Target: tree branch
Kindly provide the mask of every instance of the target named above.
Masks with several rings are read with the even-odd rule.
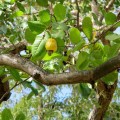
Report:
[[[14,54],[17,54],[21,51],[26,49],[27,42],[26,41],[22,41],[14,45],[9,44],[11,45],[1,46],[0,47],[0,51],[2,54],[5,53],[9,53],[10,52]]]
[[[2,54],[4,55],[0,55],[0,65],[7,65],[18,69],[25,72],[35,79],[36,80],[41,83],[47,85],[53,85],[68,84],[85,83],[90,83],[94,82],[99,79],[112,72],[118,68],[120,67],[120,55],[117,56],[107,61],[101,65],[97,67],[94,69],[84,71],[64,73],[58,74],[51,74],[47,73],[41,68],[30,61],[23,58],[17,55],[9,54]]]

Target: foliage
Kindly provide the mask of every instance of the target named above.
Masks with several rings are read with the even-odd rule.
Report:
[[[119,0],[115,0],[114,9],[109,12],[104,10],[104,4],[102,0],[98,0],[100,5],[99,12],[103,14],[103,19],[102,23],[98,19],[96,14],[92,13],[91,9],[89,5],[91,1],[89,0],[79,2],[79,9],[77,9],[78,13],[80,8],[79,16],[74,14],[77,6],[76,3],[68,0],[23,0],[19,1],[15,0],[7,0],[3,1],[0,1],[0,46],[3,47],[7,45],[13,45],[13,46],[23,40],[27,41],[29,43],[26,50],[19,53],[21,56],[30,60],[41,67],[46,71],[50,73],[59,73],[71,71],[76,70],[78,71],[83,70],[88,70],[94,68],[99,65],[103,63],[107,60],[117,55],[119,51],[120,47],[120,35],[112,31],[107,31],[102,35],[105,41],[109,42],[109,44],[105,44],[99,40],[101,36],[98,37],[96,33],[102,33],[102,29],[98,29],[97,24],[100,28],[102,25],[116,29],[120,27],[120,21],[116,25],[117,19],[116,13],[120,4]],[[88,114],[93,103],[97,104],[94,99],[94,91],[89,84],[81,84],[68,87],[72,89],[71,96],[65,99],[61,102],[55,99],[55,94],[57,94],[61,86],[57,87],[46,87],[46,90],[43,85],[36,82],[37,86],[36,88],[33,83],[27,74],[23,72],[13,68],[5,66],[1,66],[0,69],[0,76],[6,74],[6,78],[1,82],[10,81],[14,81],[14,83],[20,82],[25,88],[30,88],[30,93],[26,96],[22,98],[16,106],[12,109],[5,108],[1,113],[1,119],[4,120],[13,119],[17,120],[32,119],[32,117],[38,117],[41,115],[45,120],[49,119],[70,120],[79,119],[77,120],[87,119]],[[49,38],[54,38],[57,43],[57,51],[50,56],[48,54],[45,47],[46,42]],[[114,119],[119,118],[119,103],[113,101],[106,115],[106,118],[110,119],[109,118],[108,112],[110,115],[114,114]],[[101,79],[106,83],[112,85],[117,78],[116,72],[114,72]],[[9,53],[9,49],[5,51],[0,51],[0,54]],[[39,105],[42,110],[42,114],[37,108]],[[117,112],[112,113],[110,110],[116,110]],[[47,91],[48,89],[48,95],[46,91]]]

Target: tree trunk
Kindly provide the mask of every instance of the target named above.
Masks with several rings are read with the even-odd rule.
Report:
[[[103,118],[106,112],[111,101],[115,90],[117,85],[117,81],[112,85],[108,85],[103,82],[104,81],[99,81],[96,87],[96,91],[97,95],[98,105],[94,105],[93,109],[90,113],[88,119],[89,120],[103,120]]]
[[[0,105],[3,101],[7,101],[10,97],[11,93],[8,91],[10,90],[9,85],[9,81],[7,81],[3,83],[2,80],[7,76],[3,75],[1,76],[0,77]],[[7,94],[6,95],[6,93],[7,93]]]

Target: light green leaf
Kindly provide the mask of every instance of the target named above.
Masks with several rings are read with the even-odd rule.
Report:
[[[117,79],[117,73],[115,72],[113,72],[109,74],[104,77],[103,76],[103,80],[106,84],[110,85],[113,85],[114,83]]]
[[[4,83],[9,80],[12,79],[12,76],[6,76],[3,80],[2,78],[2,83]]]
[[[16,116],[15,120],[25,120],[25,114],[22,112],[21,112]]]
[[[45,23],[49,22],[50,20],[50,14],[49,10],[43,10],[39,12],[40,22]]]
[[[41,33],[45,30],[45,25],[40,24],[39,21],[30,21],[29,20],[28,25],[31,31],[36,32],[40,34]]]
[[[92,22],[90,17],[85,17],[82,22],[82,28],[84,33],[88,39],[88,40],[92,40],[93,36],[93,27]]]
[[[11,109],[5,108],[2,112],[1,114],[2,120],[13,120],[13,116],[10,110]]]
[[[45,44],[47,40],[49,37],[48,33],[46,33],[45,32],[45,37],[43,37],[44,34],[41,34],[37,36],[32,46],[32,58],[35,59],[39,59],[39,60],[43,58],[44,57],[46,53]]]
[[[54,38],[56,38],[63,39],[65,35],[65,32],[62,30],[52,30],[51,36]]]
[[[114,34],[109,34],[104,38],[108,40],[113,40],[120,39],[120,35],[113,33]]]
[[[19,10],[15,12],[11,15],[11,18],[23,16],[24,13],[21,11]]]
[[[76,28],[72,27],[71,29],[70,27],[69,36],[70,34],[70,39],[73,44],[76,44],[80,42],[81,38],[80,31]]]
[[[107,25],[111,25],[115,23],[117,19],[116,15],[111,12],[109,12],[105,14],[105,21]]]
[[[115,56],[115,54],[116,56],[120,48],[120,44],[115,44],[109,48],[109,50],[108,57],[111,58]]]
[[[57,19],[57,20],[61,20],[65,19],[66,13],[66,8],[61,4],[56,4],[53,11],[54,11],[54,14]]]

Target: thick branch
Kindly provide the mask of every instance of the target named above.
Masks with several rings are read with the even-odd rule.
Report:
[[[4,55],[0,55],[0,65],[7,65],[16,68],[25,72],[31,76],[39,82],[46,85],[52,85],[67,84],[84,83],[90,83],[96,81],[98,79],[99,79],[120,67],[120,55],[117,56],[109,60],[103,64],[94,69],[90,70],[75,72],[66,73],[56,74],[49,74],[44,71],[43,70],[43,69],[29,61],[19,56],[11,54],[2,54]]]
[[[99,107],[98,105],[94,105],[94,107],[89,116],[88,120],[103,120],[104,114],[105,116],[106,110],[107,110],[109,105],[111,101],[115,90],[117,86],[117,81],[114,81],[116,82],[112,85],[106,85],[104,82],[100,81],[99,80],[97,87],[96,85],[97,95]]]
[[[0,52],[3,53],[9,53],[10,52],[14,54],[17,54],[21,51],[26,49],[27,42],[26,41],[22,41],[14,45],[9,44],[11,45],[1,46],[0,47]]]

